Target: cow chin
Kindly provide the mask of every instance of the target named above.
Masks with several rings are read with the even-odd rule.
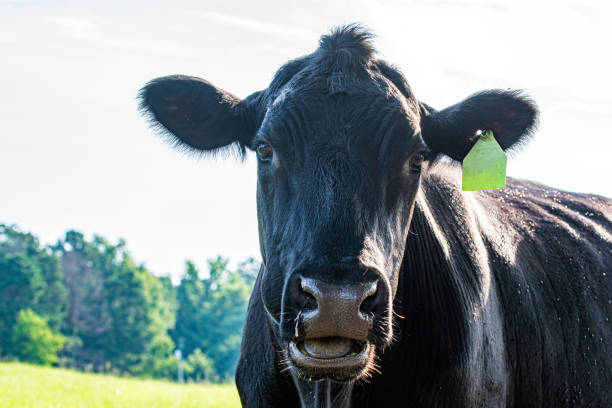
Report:
[[[327,379],[343,382],[356,380],[370,376],[371,372],[375,367],[375,346],[367,341],[361,341],[340,337],[328,337],[324,338],[307,339],[296,341],[289,341],[286,345],[286,352],[293,368],[300,378],[311,381],[316,381]]]

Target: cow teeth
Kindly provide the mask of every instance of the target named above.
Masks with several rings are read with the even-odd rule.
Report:
[[[304,340],[304,349],[311,357],[328,359],[346,356],[352,350],[354,341],[350,339],[337,337],[324,338],[308,339]]]

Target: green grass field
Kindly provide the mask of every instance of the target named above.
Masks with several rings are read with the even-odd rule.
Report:
[[[106,375],[82,373],[77,371],[28,365],[19,363],[0,363],[0,407],[5,408],[127,408],[220,408],[241,406],[234,384],[214,385],[190,384],[184,385],[162,381],[125,378]]]

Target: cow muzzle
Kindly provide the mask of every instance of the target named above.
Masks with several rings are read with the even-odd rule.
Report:
[[[375,348],[369,340],[375,321],[377,313],[383,310],[389,293],[379,279],[370,279],[355,283],[336,284],[309,277],[298,277],[293,285],[293,300],[301,305],[295,321],[295,326],[292,340],[288,342],[288,354],[293,364],[303,376],[311,379],[330,378],[340,381],[353,379],[363,374],[372,361]]]

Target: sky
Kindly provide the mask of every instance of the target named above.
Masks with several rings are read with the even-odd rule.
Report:
[[[612,197],[612,92],[610,47],[612,11],[609,1],[511,1],[502,0],[416,1],[209,1],[57,1],[0,0],[0,220],[36,234],[44,244],[56,242],[69,229],[100,234],[113,242],[123,237],[133,257],[158,275],[180,276],[187,258],[204,268],[205,260],[220,254],[236,261],[259,254],[255,205],[256,165],[252,153],[244,163],[232,158],[199,160],[178,153],[153,134],[137,110],[136,93],[149,79],[179,73],[201,77],[242,98],[267,86],[275,70],[288,60],[315,50],[319,36],[338,24],[360,22],[377,34],[374,42],[379,56],[401,68],[417,98],[440,110],[480,90],[494,88],[524,89],[541,107],[540,126],[532,142],[508,162],[508,175],[533,180],[569,191],[589,192]]]

